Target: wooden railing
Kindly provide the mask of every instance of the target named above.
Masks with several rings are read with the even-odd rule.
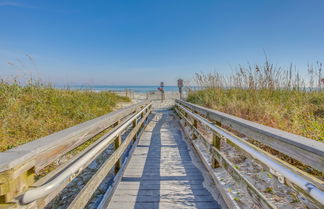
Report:
[[[69,208],[83,208],[87,203],[91,196],[106,176],[110,170],[114,169],[116,174],[121,167],[121,157],[129,146],[136,140],[137,136],[143,129],[146,121],[151,111],[152,106],[149,101],[144,101],[75,126],[42,138],[4,152],[0,153],[0,208],[15,208],[23,206],[27,208],[43,208],[52,200],[84,169],[92,162],[110,145],[114,143],[115,150],[111,155],[100,167],[77,195],[69,206]],[[77,153],[65,163],[54,166],[52,164],[69,153]],[[126,135],[122,140],[121,136],[127,131]]]
[[[189,127],[193,134],[192,138],[201,141],[209,152],[212,159],[211,162],[204,161],[207,167],[224,199],[231,209],[237,207],[232,199],[228,196],[228,192],[223,189],[212,169],[219,167],[224,168],[237,184],[241,186],[247,195],[253,200],[254,204],[261,208],[277,208],[273,203],[266,198],[264,194],[255,187],[226,156],[221,149],[221,143],[226,143],[244,154],[248,157],[257,161],[266,169],[273,174],[278,177],[279,182],[285,184],[299,192],[312,201],[320,208],[324,208],[324,185],[322,180],[316,178],[252,144],[247,139],[255,140],[294,159],[323,173],[324,169],[324,144],[320,142],[259,124],[217,111],[213,110],[181,100],[177,100],[175,109],[180,117],[185,121],[185,126]],[[207,138],[205,132],[207,131],[212,133],[212,140]],[[245,139],[238,137],[243,135]],[[201,159],[204,153],[200,153]],[[199,148],[196,148],[199,155]]]
[[[111,145],[114,149],[110,156],[97,168],[90,178],[66,207],[71,208],[84,208],[98,187],[102,183],[109,172],[113,171],[115,175],[114,182],[104,195],[104,200],[99,204],[98,208],[105,208],[109,202],[109,198],[117,184],[122,172],[122,157],[126,152],[133,145],[143,129],[146,121],[152,109],[151,102],[145,101],[86,122],[4,152],[0,153],[0,208],[43,208],[47,205],[74,180],[77,175],[86,168]],[[324,144],[313,140],[259,124],[180,100],[176,100],[175,110],[185,122],[186,127],[191,129],[193,141],[198,140],[202,142],[211,157],[211,162],[204,158],[205,153],[201,153],[197,144],[193,144],[213,179],[229,208],[236,208],[237,206],[224,189],[215,173],[215,168],[223,168],[245,192],[256,205],[261,208],[277,208],[263,193],[257,189],[223,152],[221,145],[226,144],[245,154],[249,158],[254,159],[277,178],[281,182],[301,193],[320,208],[324,206],[324,185],[323,181],[301,170],[249,142],[254,140],[295,160],[320,172],[324,173]],[[68,155],[73,156],[65,162],[57,164],[58,161]]]

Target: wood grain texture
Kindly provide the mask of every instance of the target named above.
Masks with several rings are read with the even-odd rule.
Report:
[[[156,112],[154,118],[149,124],[142,135],[119,184],[110,201],[108,208],[148,208],[152,209],[163,208],[219,208],[218,204],[213,198],[211,194],[204,188],[203,183],[204,179],[200,171],[194,164],[189,154],[189,150],[186,143],[183,138],[181,130],[172,113],[168,111]]]
[[[36,171],[42,168],[52,162],[56,159],[99,133],[119,120],[134,112],[140,110],[144,106],[148,104],[148,100],[141,103],[130,106],[94,119],[55,133],[50,135],[20,146],[9,150],[0,154],[0,172],[14,168],[27,161],[35,161],[35,165]]]
[[[148,100],[143,102],[139,103],[102,116],[86,122],[50,135],[31,142],[7,151],[0,154],[0,204],[6,203],[13,200],[13,198],[21,194],[29,188],[35,181],[35,175],[38,171],[73,149],[100,133],[104,130],[114,125],[118,121],[122,120],[131,114],[139,111],[150,102]]]
[[[178,103],[203,116],[211,121],[216,121],[237,131],[245,135],[271,147],[295,159],[320,171],[324,172],[324,143],[318,142],[314,140],[308,138],[293,134],[277,129],[266,126],[246,120],[221,112],[190,103],[181,100],[177,100],[177,104]]]
[[[88,194],[93,194],[97,188],[106,176],[111,169],[115,166],[116,166],[117,161],[121,163],[120,158],[132,141],[134,137],[139,131],[146,118],[147,118],[149,114],[147,112],[139,122],[136,127],[134,127],[127,137],[117,148],[114,152],[100,168],[91,178],[73,201],[69,206],[68,208],[71,209],[75,209],[84,208],[84,207],[87,203],[91,197],[92,196]],[[121,168],[119,167],[118,171]]]

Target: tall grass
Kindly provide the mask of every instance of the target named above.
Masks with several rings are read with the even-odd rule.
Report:
[[[234,115],[239,117],[293,133],[314,139],[320,141],[324,141],[324,92],[321,87],[322,65],[320,62],[315,65],[308,65],[307,78],[294,70],[292,65],[287,69],[283,69],[275,66],[267,60],[264,64],[244,67],[240,66],[239,70],[231,75],[225,76],[218,73],[208,73],[210,74],[196,73],[195,80],[201,90],[189,92],[188,101]]]
[[[118,102],[127,102],[130,100],[126,97],[122,97],[110,92],[103,92],[83,91],[64,89],[57,89],[51,86],[32,80],[23,85],[17,81],[9,82],[2,80],[0,82],[0,151],[3,151],[69,127],[94,118],[112,111]]]

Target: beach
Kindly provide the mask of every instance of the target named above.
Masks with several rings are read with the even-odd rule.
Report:
[[[162,102],[161,97],[161,92],[157,91],[143,92],[127,92],[127,94],[126,95],[126,91],[122,91],[118,92],[114,92],[117,94],[121,96],[126,96],[130,97],[131,101],[130,103],[119,103],[118,108],[126,107],[126,106],[140,102],[148,99],[152,101],[153,109],[163,110],[164,109],[169,109],[173,107],[176,99],[180,99],[180,95],[179,92],[175,91],[166,91],[165,94],[165,98]],[[184,92],[183,98],[185,98],[187,94],[185,93]]]

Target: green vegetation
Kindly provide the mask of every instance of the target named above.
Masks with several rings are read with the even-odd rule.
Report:
[[[113,108],[120,102],[129,102],[128,97],[122,97],[110,92],[99,92],[63,89],[57,89],[49,85],[45,85],[39,82],[31,81],[26,85],[22,85],[17,82],[12,82],[0,81],[0,151],[4,151],[28,142],[53,133],[113,111]]]
[[[266,193],[273,193],[273,188],[272,187],[268,187],[263,191]]]
[[[249,120],[296,134],[320,141],[324,141],[324,92],[321,88],[321,78],[322,64],[319,63],[315,66],[309,66],[307,74],[307,79],[301,79],[302,75],[293,72],[292,68],[285,70],[277,68],[267,61],[263,66],[258,65],[246,67],[241,67],[237,73],[229,76],[223,76],[217,73],[205,74],[200,73],[196,75],[196,81],[202,90],[189,92],[188,101],[240,117]]]

